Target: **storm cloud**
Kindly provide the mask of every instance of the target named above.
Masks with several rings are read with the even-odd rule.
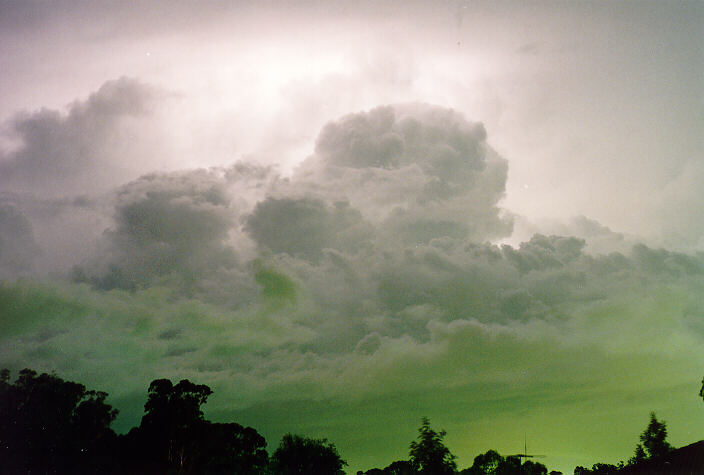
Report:
[[[60,4],[0,5],[0,58],[3,112],[0,140],[0,367],[31,367],[106,390],[120,412],[116,429],[125,430],[140,420],[146,386],[154,378],[190,379],[215,389],[206,409],[212,420],[236,420],[259,429],[272,445],[287,431],[332,439],[355,471],[405,458],[419,418],[425,414],[448,431],[447,442],[463,467],[489,448],[515,454],[525,437],[560,470],[628,456],[649,410],[665,418],[675,446],[698,438],[696,393],[704,347],[704,275],[701,168],[699,5],[643,3],[638,11],[629,5],[510,6],[479,2],[454,2],[431,8],[423,2],[291,3],[289,7],[178,2],[166,11],[157,1],[125,7],[98,3],[86,8]]]
[[[704,258],[632,243],[593,220],[582,217],[551,227],[573,232],[578,236],[535,234],[514,247],[499,242],[511,234],[514,215],[501,209],[508,163],[489,147],[484,127],[447,108],[414,104],[376,108],[333,120],[321,130],[315,150],[289,178],[268,167],[240,162],[228,167],[148,174],[118,187],[100,199],[106,225],[90,254],[65,273],[74,283],[3,283],[4,334],[14,347],[1,353],[11,367],[26,363],[91,377],[128,402],[152,374],[188,376],[213,385],[223,393],[212,406],[219,415],[290,403],[291,394],[315,404],[342,399],[353,405],[370,398],[391,398],[399,386],[414,394],[427,391],[469,392],[491,384],[513,391],[541,391],[543,387],[591,381],[609,396],[617,383],[603,371],[608,364],[630,373],[629,384],[649,373],[636,362],[646,358],[654,371],[670,361],[686,366],[703,341]],[[119,384],[98,372],[98,365],[107,365],[120,375],[139,361],[139,376]],[[29,236],[29,223],[7,207],[6,219],[24,223],[18,230]],[[681,382],[682,371],[654,380],[663,387]],[[587,396],[575,388],[570,396],[579,399]],[[572,367],[582,368],[577,380]]]

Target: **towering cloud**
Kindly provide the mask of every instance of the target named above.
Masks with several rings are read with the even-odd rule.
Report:
[[[376,222],[386,222],[385,229],[403,240],[426,242],[431,238],[449,235],[465,237],[478,241],[506,236],[511,232],[511,221],[501,218],[497,204],[505,191],[507,163],[486,145],[486,132],[481,124],[469,122],[453,110],[422,104],[378,107],[366,113],[352,114],[325,126],[316,141],[316,152],[303,163],[295,178],[312,189],[330,196],[342,196],[360,209],[365,217]]]

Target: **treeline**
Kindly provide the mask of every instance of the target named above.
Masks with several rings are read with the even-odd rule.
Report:
[[[110,427],[119,412],[106,403],[106,392],[89,390],[81,384],[64,380],[53,374],[41,374],[29,369],[21,370],[14,383],[10,383],[10,371],[0,370],[0,473],[54,473],[87,474],[92,473],[197,474],[262,474],[283,475],[304,474],[339,475],[347,464],[341,457],[334,444],[324,440],[286,433],[270,457],[266,450],[266,441],[255,429],[234,423],[218,423],[205,420],[201,407],[212,393],[208,386],[193,383],[185,379],[175,384],[166,379],[153,380],[149,387],[141,423],[126,434],[118,435]],[[503,456],[493,449],[475,457],[472,466],[458,472],[454,456],[443,442],[446,432],[432,429],[428,418],[423,418],[417,439],[411,442],[408,460],[396,461],[385,467],[356,472],[360,475],[462,474],[467,475],[548,475],[546,465],[526,459],[525,454]],[[625,473],[639,473],[639,467],[647,470],[672,463],[673,448],[666,442],[667,426],[652,413],[650,423],[641,436],[633,457],[616,465],[597,463],[590,468],[576,467],[574,475]],[[704,382],[700,396],[704,397]]]
[[[505,475],[548,475],[547,467],[540,463],[529,460],[522,461],[520,455],[502,456],[496,450],[491,450],[476,457],[472,466],[458,472],[455,460],[456,458],[444,444],[445,431],[436,431],[432,429],[428,418],[424,417],[421,423],[417,440],[410,442],[409,460],[395,461],[383,469],[375,468],[365,472],[359,471],[356,475],[413,475],[417,474],[448,475],[484,475],[488,474]],[[558,475],[562,473],[553,471],[549,474]]]
[[[0,473],[41,473],[86,474],[92,473],[193,474],[340,474],[346,462],[340,457],[335,446],[324,439],[314,439],[288,434],[283,437],[279,446],[270,457],[266,450],[266,441],[255,429],[234,423],[215,423],[205,419],[201,407],[212,393],[210,387],[183,380],[176,384],[166,379],[154,380],[149,386],[145,411],[139,426],[122,435],[117,434],[109,427],[119,412],[106,403],[106,392],[87,390],[84,385],[64,380],[52,374],[39,374],[29,369],[22,370],[14,383],[10,383],[10,371],[0,370]]]
[[[224,474],[339,475],[347,464],[341,457],[334,444],[324,440],[286,433],[270,457],[266,450],[266,441],[255,429],[234,423],[217,423],[206,420],[201,408],[213,391],[208,387],[185,379],[175,384],[167,379],[155,379],[149,386],[141,423],[126,434],[118,435],[110,427],[119,412],[106,402],[106,392],[87,390],[83,384],[64,380],[53,374],[41,374],[29,369],[21,370],[14,383],[10,383],[10,371],[0,370],[0,473],[63,473]],[[394,462],[385,468],[376,468],[360,473],[401,475],[458,473],[454,457],[442,441],[446,432],[433,430],[428,419],[423,417],[417,440],[410,443],[409,459]],[[548,472],[544,465],[513,456],[503,457],[493,450],[477,457],[471,467],[460,472],[466,474],[544,475]]]

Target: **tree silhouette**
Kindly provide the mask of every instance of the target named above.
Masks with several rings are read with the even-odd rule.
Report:
[[[662,457],[668,454],[672,449],[671,445],[666,441],[667,435],[667,430],[665,422],[657,420],[655,412],[650,412],[650,421],[647,427],[640,436],[642,448],[647,455],[647,459],[652,459]],[[636,451],[636,456],[640,452],[637,446]]]
[[[704,400],[704,377],[702,380],[702,386],[699,392],[699,396]]]
[[[447,435],[445,431],[437,432],[431,429],[428,417],[422,417],[419,432],[418,440],[410,442],[410,460],[418,473],[438,475],[455,473],[456,469],[455,457],[443,443],[443,438]]]
[[[382,471],[386,475],[413,475],[415,472],[412,462],[403,460],[404,461],[394,461]]]
[[[631,465],[636,464],[647,459],[648,458],[646,454],[642,444],[638,443],[636,447],[634,453],[634,455],[627,461]]]
[[[302,475],[306,474],[337,475],[344,473],[341,468],[348,464],[340,457],[334,444],[330,443],[325,439],[315,439],[289,434],[285,434],[278,447],[271,457],[270,467],[273,473],[279,475]]]
[[[97,471],[107,463],[108,451],[116,437],[110,426],[118,412],[105,402],[107,394],[103,392],[89,391],[82,384],[66,381],[56,376],[44,373],[40,375],[29,369],[22,369],[13,385],[9,383],[10,370],[1,370],[0,375],[0,471],[46,472]]]
[[[255,429],[234,423],[215,423],[205,420],[201,407],[212,393],[208,386],[196,384],[185,379],[174,385],[169,379],[156,379],[149,385],[147,402],[140,426],[131,430],[120,442],[124,460],[119,461],[121,472],[158,473],[235,473],[244,475],[265,473],[268,465],[268,455],[265,449],[266,441]]]
[[[499,475],[522,475],[521,460],[520,456],[507,456],[499,463],[494,474]]]
[[[544,465],[538,462],[530,460],[525,460],[521,466],[521,474],[530,475],[547,475],[547,467]]]
[[[585,468],[581,466],[575,467],[574,471],[574,475],[615,475],[620,472],[621,469],[623,469],[623,464],[616,465],[603,463],[594,463],[591,469]]]
[[[485,475],[494,474],[497,468],[504,458],[496,451],[492,449],[483,454],[477,455],[474,459],[473,465],[469,468],[462,471],[463,474],[480,475]]]
[[[192,471],[199,473],[234,473],[244,475],[252,475],[265,473],[268,465],[268,455],[265,449],[266,441],[256,430],[250,427],[244,427],[236,423],[211,423],[205,420],[198,435],[198,450],[193,462]]]
[[[404,460],[399,461],[395,461],[393,462],[383,469],[375,468],[370,469],[365,472],[359,471],[357,475],[363,474],[364,475],[416,475],[417,473],[413,465],[410,461]]]
[[[393,462],[383,469],[375,468],[365,471],[361,471],[357,472],[357,475],[363,474],[364,475],[415,475],[418,473],[411,462],[406,460],[402,460]]]
[[[547,475],[547,467],[541,463],[527,460],[522,463],[520,456],[510,456],[504,457],[494,450],[490,450],[475,457],[474,462],[472,466],[460,472],[463,475]]]
[[[145,413],[138,428],[131,430],[127,437],[126,450],[133,458],[132,466],[149,467],[154,470],[175,470],[186,473],[191,470],[199,456],[199,442],[204,432],[205,421],[200,406],[205,403],[212,392],[208,386],[195,384],[185,379],[174,385],[169,379],[159,379],[151,382],[148,389],[148,398],[145,404]]]

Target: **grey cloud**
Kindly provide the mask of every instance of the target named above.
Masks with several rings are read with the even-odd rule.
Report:
[[[514,225],[513,234],[511,240],[521,242],[530,240],[533,235],[540,234],[566,236],[573,236],[584,240],[584,250],[592,255],[605,254],[613,252],[628,253],[639,240],[634,236],[630,236],[613,230],[595,220],[582,215],[572,217],[566,220],[557,220],[539,219],[531,220],[523,216],[512,215]]]
[[[378,332],[373,332],[366,335],[356,344],[355,351],[365,354],[372,354],[380,348],[382,343],[382,339]]]
[[[32,270],[33,262],[40,251],[35,241],[32,226],[28,219],[14,206],[0,202],[0,279],[11,279],[19,275],[28,273]]]
[[[691,276],[704,274],[704,253],[700,252],[694,257],[683,253],[673,252],[663,249],[653,249],[641,244],[633,246],[633,259],[636,264],[648,274],[655,275],[664,273],[676,276]]]
[[[581,256],[585,241],[573,237],[551,236],[547,236],[536,234],[527,242],[521,243],[517,250],[509,246],[503,246],[504,253],[509,260],[523,273],[534,270],[541,270],[554,267],[562,267],[567,263]]]
[[[317,260],[325,248],[358,250],[373,234],[373,228],[364,222],[360,213],[345,202],[337,202],[329,206],[319,199],[307,198],[296,199],[286,198],[269,198],[257,204],[254,210],[247,220],[246,228],[259,245],[276,253],[283,252],[313,260]]]
[[[427,242],[430,238],[466,236],[477,241],[499,238],[511,233],[511,220],[501,216],[497,204],[503,196],[507,175],[507,163],[486,144],[486,134],[482,124],[469,122],[454,110],[422,104],[407,104],[381,107],[366,112],[348,115],[325,126],[318,137],[315,153],[302,164],[293,178],[294,183],[333,199],[346,199],[372,222],[387,222],[381,231],[389,234],[388,240]]]
[[[124,288],[147,285],[151,279],[171,275],[178,275],[185,285],[195,284],[199,277],[204,277],[220,268],[226,269],[234,266],[236,260],[234,251],[225,244],[230,230],[234,226],[236,214],[230,206],[222,175],[219,171],[199,171],[145,176],[120,188],[116,194],[114,226],[105,233],[106,244],[105,255],[100,258],[108,267],[107,272],[97,279],[99,286],[107,288],[117,287]]]
[[[320,320],[327,324],[316,327],[322,338],[378,332],[382,335],[398,337],[405,334],[423,342],[428,336],[426,325],[430,320],[447,321],[463,319],[503,323],[537,320],[553,322],[572,317],[577,309],[620,299],[622,295],[631,295],[644,282],[653,289],[663,286],[689,286],[687,280],[701,276],[702,257],[657,251],[643,246],[636,246],[629,255],[617,253],[596,256],[585,253],[583,240],[573,237],[537,235],[517,248],[474,243],[462,238],[433,239],[424,244],[402,245],[394,250],[384,247],[345,259],[343,264],[335,263],[343,257],[327,253],[313,266],[298,264],[297,260],[279,261],[277,265],[300,283],[302,294],[313,298],[317,305],[306,307],[305,311],[321,314]]]
[[[41,196],[73,196],[88,192],[103,191],[129,178],[135,166],[135,157],[129,155],[130,147],[138,135],[139,128],[130,123],[148,115],[162,94],[155,89],[132,79],[123,78],[107,82],[86,100],[73,102],[65,116],[58,111],[45,109],[35,112],[17,114],[10,124],[11,132],[19,143],[19,148],[0,156],[0,186],[7,190],[35,193]]]
[[[395,128],[395,113],[389,106],[371,110],[368,114],[354,114],[346,117],[337,122],[326,125],[317,139],[316,152],[323,156],[330,164],[357,168],[371,167],[388,168],[399,168],[404,147],[403,137]]]
[[[110,207],[102,197],[91,197],[84,195],[73,198],[42,198],[33,194],[3,193],[2,201],[13,207],[29,220],[33,233],[33,240],[39,250],[34,260],[33,273],[34,277],[51,273],[64,273],[74,265],[86,258],[94,248],[98,238],[109,223]]]
[[[366,113],[352,114],[325,126],[316,141],[316,152],[325,163],[335,166],[358,168],[378,168],[395,169],[416,163],[428,175],[449,183],[471,186],[473,180],[485,167],[485,145],[486,133],[482,124],[468,122],[454,110],[419,104],[378,107]]]
[[[114,233],[114,240],[124,240],[131,245],[138,247],[147,247],[154,243],[161,243],[183,248],[224,239],[231,223],[227,211],[229,201],[218,178],[205,171],[197,172],[166,175],[147,175],[125,186],[118,192],[116,218],[118,225]]]

